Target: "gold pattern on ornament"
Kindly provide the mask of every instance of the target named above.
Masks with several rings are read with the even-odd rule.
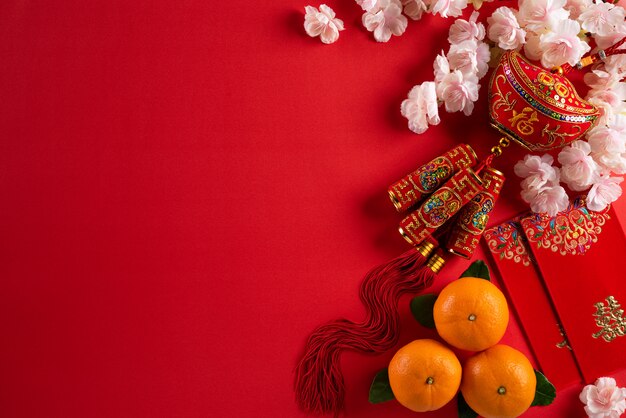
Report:
[[[563,132],[559,132],[561,125],[557,124],[553,129],[549,129],[549,124],[545,124],[540,136],[549,138],[546,145],[551,146],[555,143],[555,141],[559,140],[557,146],[560,147],[566,144],[567,140],[566,137],[576,137],[580,136],[581,129],[580,125],[574,125],[570,128],[575,131],[573,133]]]
[[[591,336],[596,339],[601,338],[607,342],[611,342],[617,338],[625,335],[626,331],[626,320],[624,317],[624,311],[616,299],[612,296],[608,296],[606,299],[606,306],[603,302],[599,302],[594,305],[596,308],[596,312],[592,315],[594,316],[596,325],[601,329]]]
[[[526,107],[520,112],[515,111],[517,110],[513,110],[513,117],[507,120],[512,124],[512,127],[516,128],[521,134],[526,136],[531,135],[534,131],[533,123],[539,121],[539,119],[537,115],[537,111],[530,107]]]
[[[499,74],[493,84],[498,93],[493,93],[493,97],[497,99],[493,101],[492,112],[497,115],[496,111],[502,107],[505,107],[504,111],[508,112],[514,109],[517,99],[510,100],[510,96],[513,92],[508,92],[504,95],[501,91],[498,81],[502,81],[507,82],[506,78],[503,74]]]

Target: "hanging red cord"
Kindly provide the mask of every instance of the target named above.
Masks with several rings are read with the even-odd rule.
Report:
[[[579,63],[575,66],[578,70],[598,62],[596,61],[602,61],[609,56],[615,55],[622,54],[626,53],[626,49],[620,50],[620,48],[626,41],[626,36],[612,46],[604,50],[600,50],[594,54],[588,55],[582,58]],[[574,68],[569,64],[567,63],[561,66],[555,67],[552,72],[560,74],[566,74]]]

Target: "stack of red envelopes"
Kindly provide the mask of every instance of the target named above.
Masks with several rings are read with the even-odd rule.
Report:
[[[573,383],[592,383],[597,378],[626,367],[626,317],[623,310],[626,305],[626,271],[621,269],[626,255],[626,237],[615,213],[611,208],[599,213],[590,211],[584,206],[584,199],[578,198],[566,210],[553,217],[535,214],[522,215],[485,231],[485,238],[495,262],[539,365],[558,388]]]

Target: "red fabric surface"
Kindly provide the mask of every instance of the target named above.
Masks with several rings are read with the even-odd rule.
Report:
[[[0,194],[3,200],[0,222],[0,408],[3,417],[299,417],[292,393],[293,369],[309,332],[319,323],[341,316],[360,320],[364,313],[357,296],[359,282],[366,270],[408,249],[395,229],[400,219],[388,200],[386,186],[463,140],[484,153],[499,137],[489,129],[484,87],[473,117],[443,115],[445,123],[418,137],[407,130],[398,107],[412,85],[431,78],[431,62],[444,46],[449,21],[429,17],[410,25],[404,36],[378,45],[360,24],[360,11],[352,1],[329,1],[347,25],[337,44],[326,46],[302,32],[304,2],[288,0],[261,3],[188,1],[33,2],[9,0],[0,2]],[[375,357],[344,355],[347,417],[407,417],[415,415],[394,402],[373,407],[366,402],[371,377],[388,362],[394,352]],[[524,152],[511,148],[498,163],[509,179],[490,222],[496,224],[524,210],[511,166]],[[528,411],[525,417],[584,417],[575,388],[561,392],[553,407]],[[420,328],[409,316],[408,298],[399,305],[404,319],[401,344],[434,334]],[[465,269],[467,261],[452,260],[434,287],[438,289]],[[531,354],[514,319],[503,341]],[[453,404],[424,417],[453,417]],[[618,270],[621,260],[606,260]]]

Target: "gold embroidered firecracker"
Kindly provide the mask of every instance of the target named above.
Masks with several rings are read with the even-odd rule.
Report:
[[[471,167],[475,165],[477,158],[473,149],[469,145],[461,144],[419,168],[398,181],[389,187],[388,191],[390,198],[396,209],[400,212],[405,211],[417,203],[424,197],[429,195],[436,190],[448,179],[456,172],[466,167]]]
[[[478,194],[466,205],[462,209],[453,227],[447,242],[447,247],[450,252],[468,259],[471,258],[478,245],[478,244],[489,219],[489,215],[493,209],[497,200],[505,180],[504,175],[499,171],[491,167],[488,167],[483,170],[482,176],[483,184],[483,190]]]

